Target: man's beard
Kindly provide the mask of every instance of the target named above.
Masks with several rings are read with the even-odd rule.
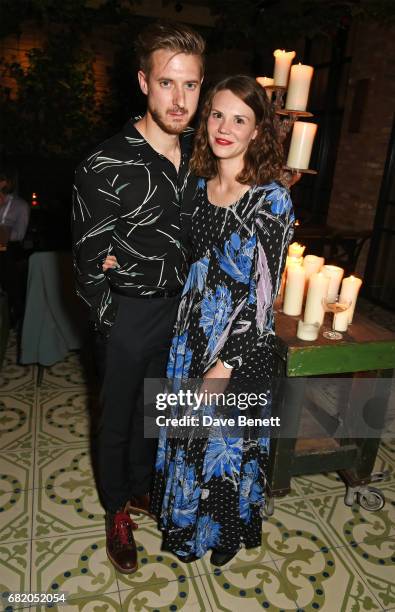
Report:
[[[183,121],[174,124],[170,122],[166,122],[165,115],[161,114],[160,112],[153,108],[149,108],[149,111],[153,119],[156,123],[165,133],[173,135],[177,135],[183,132],[188,125],[188,113],[186,112],[182,117]]]

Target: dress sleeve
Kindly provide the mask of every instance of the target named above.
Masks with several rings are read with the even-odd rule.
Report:
[[[249,290],[243,302],[238,305],[238,314],[232,323],[228,336],[218,356],[223,361],[236,368],[240,368],[247,357],[258,346],[266,343],[269,337],[274,335],[273,303],[278,293],[289,245],[293,235],[294,214],[289,191],[285,188],[276,184],[268,190],[265,196],[257,206],[254,223],[256,243],[249,284]]]
[[[110,183],[104,176],[93,171],[88,164],[83,164],[77,169],[73,189],[72,224],[73,252],[73,261],[76,283],[77,294],[86,302],[90,309],[90,318],[95,322],[95,326],[103,331],[112,324],[110,309],[111,302],[110,287],[106,275],[102,269],[103,261],[111,249],[111,243],[112,233],[118,216],[119,200]]]

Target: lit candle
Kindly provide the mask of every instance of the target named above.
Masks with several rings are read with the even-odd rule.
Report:
[[[326,277],[329,278],[329,283],[327,295],[328,300],[335,301],[339,293],[340,284],[342,280],[344,272],[344,269],[340,267],[332,265],[324,265],[322,269],[323,272]]]
[[[256,80],[263,88],[265,88],[266,93],[269,99],[271,99],[273,91],[273,90],[268,88],[275,86],[274,85],[274,79],[272,78],[267,77],[263,76],[265,77],[257,77]]]
[[[285,109],[290,110],[305,111],[307,106],[309,91],[314,69],[311,66],[298,64],[291,67],[289,84],[287,94]]]
[[[304,321],[300,320],[297,327],[297,337],[303,340],[308,341],[313,341],[317,339],[319,330],[319,323],[305,323]]]
[[[314,273],[310,276],[309,287],[307,292],[306,305],[304,315],[304,323],[317,323],[321,325],[323,321],[325,312],[322,303],[323,298],[326,297],[330,280],[321,272]]]
[[[305,270],[306,276],[307,281],[312,274],[320,271],[325,261],[323,257],[319,257],[311,254],[304,256],[303,265]]]
[[[302,245],[297,242],[293,242],[293,243],[289,245],[288,251],[288,255],[291,257],[302,257],[305,249],[306,247]]]
[[[308,169],[314,139],[317,129],[317,124],[297,121],[294,123],[291,142],[287,162],[288,167],[298,169]]]
[[[262,77],[257,77],[256,80],[262,87],[274,86],[274,80],[275,79],[264,76]]]
[[[287,87],[289,73],[292,61],[296,55],[295,51],[286,52],[285,50],[276,49],[273,54],[275,58],[274,77],[274,85],[276,86]]]
[[[282,276],[280,287],[278,294],[279,303],[283,302],[285,286],[287,275],[287,270],[288,266],[294,264],[299,265],[303,265],[303,257],[294,255],[287,255],[285,267]],[[305,248],[305,247],[301,245],[297,245],[302,248],[302,254]],[[293,243],[294,245],[299,244],[297,243]],[[290,246],[288,250],[289,253]]]
[[[304,293],[305,279],[305,273],[302,266],[298,264],[290,264],[287,268],[287,274],[284,297],[283,310],[284,314],[295,316],[299,315],[301,313]]]
[[[350,301],[352,306],[346,311],[335,314],[334,321],[334,328],[339,331],[346,331],[348,326],[352,321],[358,295],[360,288],[362,284],[362,280],[352,275],[343,280],[340,293],[340,301]]]

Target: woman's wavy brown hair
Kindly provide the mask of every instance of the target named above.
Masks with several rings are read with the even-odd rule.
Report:
[[[257,136],[250,143],[244,155],[244,165],[243,169],[236,178],[239,183],[251,185],[261,185],[279,179],[283,163],[283,149],[278,140],[274,124],[274,113],[265,91],[253,78],[243,75],[229,77],[221,81],[208,92],[203,105],[199,125],[195,135],[193,152],[190,162],[190,170],[198,176],[209,179],[217,175],[217,160],[208,144],[207,123],[211,109],[214,96],[220,91],[229,90],[251,108],[255,115],[257,131]]]

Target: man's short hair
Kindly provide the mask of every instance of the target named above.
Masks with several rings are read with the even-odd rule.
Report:
[[[16,168],[9,163],[5,163],[0,165],[0,182],[5,182],[5,185],[1,188],[2,193],[7,194],[11,193],[16,189],[17,175]]]
[[[148,75],[151,68],[151,60],[153,52],[162,49],[173,51],[176,53],[181,53],[200,56],[202,63],[202,74],[204,69],[204,60],[205,42],[201,35],[189,27],[183,24],[166,22],[161,21],[149,25],[138,36],[135,44],[135,48],[138,58],[140,69]]]

